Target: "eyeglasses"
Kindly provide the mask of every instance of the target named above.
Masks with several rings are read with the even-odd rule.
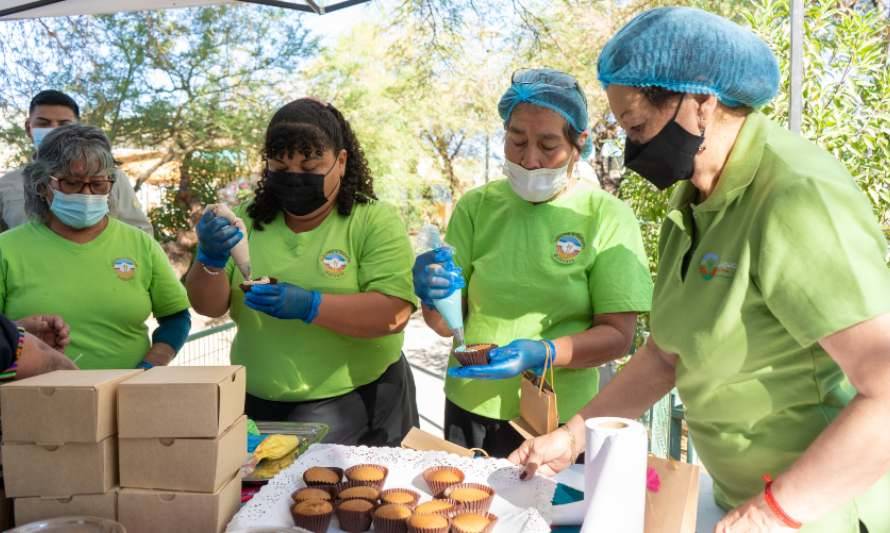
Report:
[[[57,183],[57,189],[63,193],[68,194],[76,194],[83,193],[84,189],[88,189],[90,194],[102,195],[103,194],[109,194],[115,180],[109,179],[105,176],[97,176],[91,178],[87,181],[70,177],[58,178],[54,176],[49,177]]]

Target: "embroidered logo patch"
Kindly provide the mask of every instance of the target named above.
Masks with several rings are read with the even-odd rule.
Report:
[[[729,262],[720,262],[720,258],[716,253],[708,252],[703,255],[699,265],[699,272],[705,281],[710,281],[716,277],[727,278],[732,278],[737,268],[737,264]]]
[[[137,265],[133,259],[125,258],[114,259],[112,267],[117,272],[117,276],[122,280],[129,280],[134,277]]]
[[[324,271],[328,276],[338,277],[343,275],[349,263],[349,259],[346,253],[341,250],[334,249],[322,254],[321,259],[321,264]]]
[[[553,257],[556,261],[565,264],[573,264],[576,258],[582,251],[585,245],[583,237],[577,233],[564,233],[557,236],[555,246]]]

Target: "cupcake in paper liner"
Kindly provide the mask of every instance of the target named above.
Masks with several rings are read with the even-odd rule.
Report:
[[[374,511],[373,518],[373,522],[374,530],[379,533],[407,533],[407,521],[412,515],[412,511],[408,507],[397,504],[387,504],[381,506]]]
[[[262,285],[277,284],[278,282],[277,278],[273,277],[262,277],[249,280],[246,280],[239,284],[239,288],[246,293],[250,291],[252,287],[258,285]]]
[[[315,533],[325,533],[329,527],[333,514],[333,506],[329,501],[321,500],[309,500],[297,503],[291,508],[291,512],[295,525]]]
[[[493,529],[497,521],[497,517],[490,513],[464,513],[455,516],[451,522],[451,533],[490,533]]]
[[[407,533],[448,533],[450,525],[448,519],[440,515],[434,514],[414,514],[408,521]]]
[[[335,486],[342,480],[344,469],[336,467],[317,466],[306,469],[303,474],[303,480],[308,487],[331,486]]]
[[[420,498],[420,494],[417,492],[409,489],[395,488],[382,491],[380,497],[382,504],[398,504],[408,506],[413,512]]]
[[[497,344],[486,343],[481,344],[469,344],[463,347],[459,347],[453,351],[454,356],[462,366],[470,366],[485,365],[489,364],[489,353],[492,349],[497,348]]]
[[[445,490],[451,486],[465,482],[465,476],[463,472],[455,467],[445,466],[439,466],[426,469],[423,473],[423,478],[435,498],[441,497]]]
[[[360,464],[349,468],[344,472],[348,481],[360,484],[371,486],[379,490],[383,488],[386,478],[388,474],[388,470],[385,466],[373,464]]]
[[[325,487],[321,486],[319,487],[306,487],[299,489],[292,494],[292,499],[295,504],[303,501],[316,500],[333,501],[333,496],[330,490]]]
[[[358,533],[370,530],[372,522],[372,515],[374,508],[374,504],[364,499],[349,499],[341,502],[337,507],[336,512],[340,528],[345,531],[351,533]]]
[[[444,517],[449,518],[459,510],[458,503],[452,500],[440,498],[441,499],[434,499],[420,504],[414,509],[415,514],[436,514]]]
[[[368,501],[375,505],[379,504],[381,491],[379,489],[361,483],[353,482],[342,482],[336,488],[336,498],[341,501],[352,499],[363,499]]]
[[[487,513],[492,503],[495,494],[493,489],[489,486],[475,483],[464,483],[450,486],[442,495],[457,502],[460,513],[478,513],[483,514]]]

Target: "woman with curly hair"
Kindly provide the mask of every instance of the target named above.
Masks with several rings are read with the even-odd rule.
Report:
[[[394,207],[376,200],[365,156],[348,122],[335,107],[310,98],[300,98],[277,110],[267,129],[264,151],[265,167],[254,197],[235,211],[246,222],[246,235],[225,218],[208,211],[197,224],[198,254],[187,278],[188,294],[196,311],[216,318],[229,311],[238,328],[231,350],[232,363],[247,366],[247,414],[257,420],[323,422],[332,428],[325,441],[345,444],[398,445],[409,429],[418,422],[413,377],[401,351],[404,327],[416,306],[411,279],[413,253],[405,228]],[[244,237],[248,241],[253,275],[274,278],[273,282],[239,287],[245,281],[230,256],[231,249]]]

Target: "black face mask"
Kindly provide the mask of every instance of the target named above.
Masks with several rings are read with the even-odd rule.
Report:
[[[277,200],[282,209],[294,215],[301,216],[307,215],[322,207],[327,201],[324,191],[324,183],[327,173],[323,174],[310,173],[306,172],[296,173],[285,171],[275,171],[267,169],[264,171],[265,187],[269,189]],[[336,162],[328,172],[334,169]]]
[[[691,179],[694,168],[694,160],[704,140],[704,131],[699,135],[692,134],[675,121],[682,99],[673,116],[666,126],[647,143],[636,143],[627,138],[625,147],[624,164],[661,190],[666,189],[678,181]]]

